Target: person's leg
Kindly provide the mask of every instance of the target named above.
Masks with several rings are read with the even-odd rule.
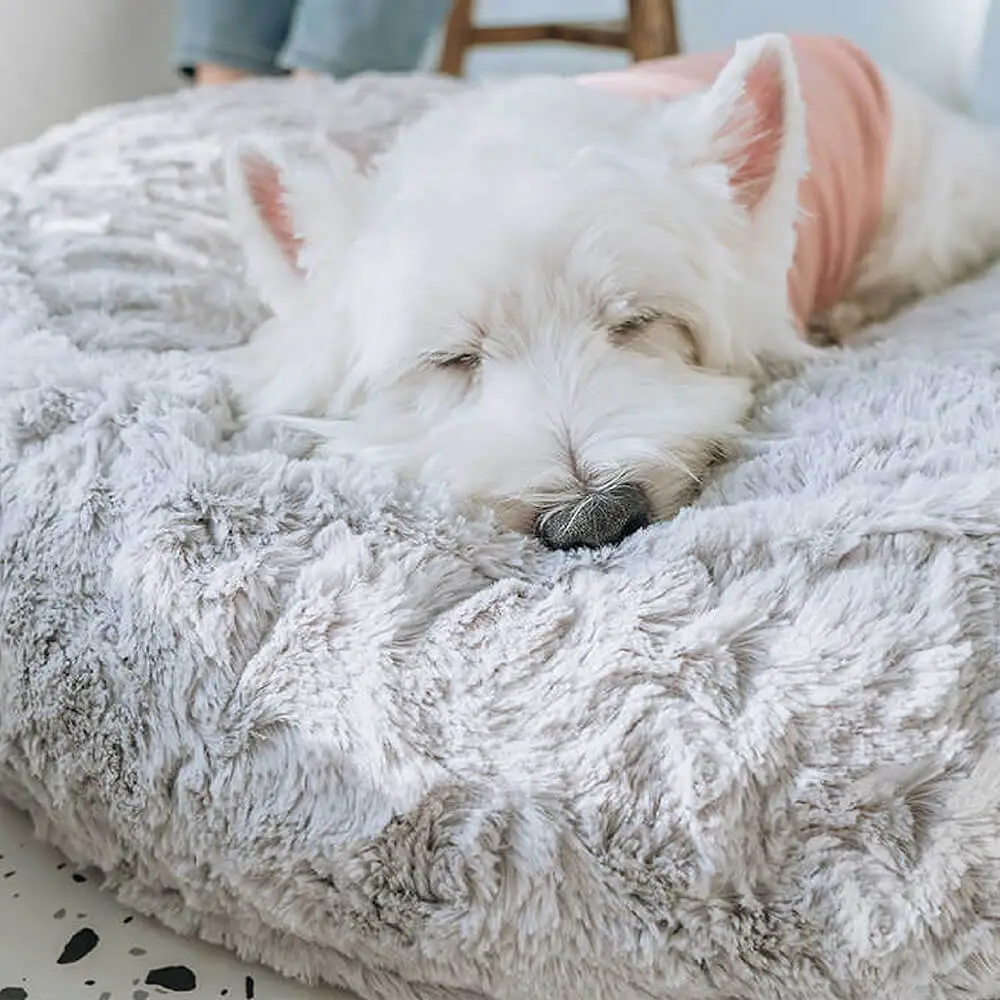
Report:
[[[194,82],[199,85],[211,85],[232,83],[245,78],[253,74],[248,70],[234,68],[230,66],[209,62],[197,62],[193,67],[187,66],[182,67],[182,71],[187,75],[193,75]]]
[[[250,74],[272,75],[284,72],[276,63],[276,58],[288,35],[297,0],[180,0],[173,61],[180,71],[200,83],[225,83]]]
[[[278,58],[278,65],[290,70],[324,73],[337,77],[345,77],[362,71],[403,72],[416,70],[421,56],[434,33],[443,23],[450,8],[450,0],[299,0],[287,42]]]

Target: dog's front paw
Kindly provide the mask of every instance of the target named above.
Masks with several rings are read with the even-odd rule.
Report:
[[[838,303],[825,313],[810,322],[808,333],[810,342],[819,347],[827,347],[841,345],[849,339],[865,324],[867,317],[864,310],[860,304],[848,301]]]

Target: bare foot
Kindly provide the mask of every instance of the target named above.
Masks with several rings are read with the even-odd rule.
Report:
[[[197,85],[216,85],[232,83],[246,78],[251,75],[248,72],[217,64],[199,64],[195,71],[195,81]]]

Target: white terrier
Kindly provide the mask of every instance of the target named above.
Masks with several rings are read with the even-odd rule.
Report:
[[[676,511],[718,448],[734,438],[749,407],[751,382],[765,361],[798,361],[815,355],[806,331],[820,327],[837,340],[862,322],[886,315],[911,297],[942,288],[1000,252],[1000,153],[985,132],[880,71],[859,51],[842,40],[764,36],[739,45],[731,57],[706,55],[642,64],[626,72],[579,79],[536,79],[471,88],[448,98],[400,133],[369,177],[333,149],[324,164],[290,163],[265,143],[243,140],[229,162],[230,214],[258,289],[276,314],[232,360],[235,383],[252,411],[296,418],[324,435],[326,447],[387,463],[402,474],[442,478],[457,495],[491,505],[505,524],[556,548],[606,545]]]

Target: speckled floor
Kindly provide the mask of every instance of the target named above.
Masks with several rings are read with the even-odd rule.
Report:
[[[58,853],[34,840],[27,819],[0,802],[0,1000],[150,1000],[153,996],[183,994],[200,997],[226,997],[236,1000],[351,1000],[351,995],[336,990],[312,990],[240,961],[225,951],[178,937],[160,926],[119,906],[111,896],[102,892],[85,875],[73,870]]]

